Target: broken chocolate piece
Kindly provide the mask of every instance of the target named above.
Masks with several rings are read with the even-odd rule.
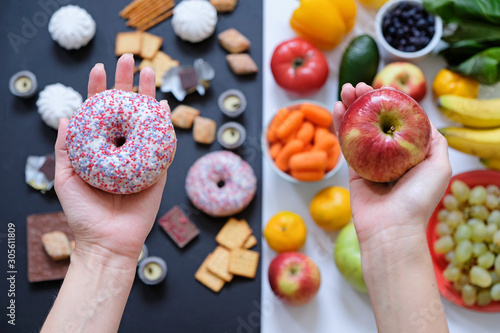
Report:
[[[181,82],[181,88],[189,92],[190,90],[195,89],[198,84],[198,76],[194,68],[185,68],[179,73],[179,77]]]
[[[49,155],[45,155],[46,159],[42,166],[41,166],[39,170],[44,174],[46,178],[50,181],[54,180],[55,176],[55,159],[54,155],[50,154],[47,154]]]
[[[163,216],[159,220],[159,224],[177,245],[180,249],[184,247],[193,239],[197,236],[200,232],[194,223],[189,220],[178,206],[174,206]]]

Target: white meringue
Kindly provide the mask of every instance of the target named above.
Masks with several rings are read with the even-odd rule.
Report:
[[[173,11],[172,26],[176,34],[182,39],[194,43],[199,42],[211,36],[214,32],[217,21],[217,12],[214,6],[207,0],[184,0],[175,6]]]
[[[60,83],[56,83],[45,87],[39,94],[36,104],[38,108],[38,111],[43,121],[49,126],[55,129],[58,129],[60,118],[70,118],[75,110],[80,107],[83,101],[81,95],[71,87],[67,87]]]
[[[74,49],[78,49],[88,44],[90,40],[94,37],[96,29],[96,23],[88,12],[84,9],[75,5],[69,5],[59,8],[51,17],[48,27],[49,32],[53,40],[54,40],[62,47],[68,50]]]

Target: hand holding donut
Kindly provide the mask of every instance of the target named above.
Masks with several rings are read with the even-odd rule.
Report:
[[[157,214],[166,180],[166,172],[163,172],[158,181],[148,188],[138,193],[123,195],[114,194],[102,191],[89,185],[76,174],[68,156],[68,149],[66,142],[68,119],[62,119],[59,125],[58,139],[55,146],[56,160],[55,190],[74,233],[76,241],[74,255],[93,254],[106,257],[115,256],[121,257],[127,260],[137,260],[146,237],[151,229]],[[133,82],[134,60],[132,55],[126,53],[117,61],[115,80],[115,89],[126,91],[132,91]],[[90,72],[88,87],[88,98],[106,89],[106,73],[102,64],[97,64]],[[139,93],[155,98],[156,89],[155,84],[155,74],[151,68],[145,68],[140,72]],[[159,102],[166,112],[171,112],[166,99]]]

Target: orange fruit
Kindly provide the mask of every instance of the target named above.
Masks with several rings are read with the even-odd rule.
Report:
[[[348,190],[342,187],[337,187],[333,186],[324,189],[317,193],[310,203],[310,213],[315,223],[320,227],[326,231],[338,230],[348,224],[352,217],[350,202],[350,194]]]
[[[299,249],[304,245],[307,233],[307,229],[304,221],[298,214],[287,211],[281,211],[272,217],[268,222],[264,232],[264,236],[268,244],[274,251],[279,252],[297,251]]]

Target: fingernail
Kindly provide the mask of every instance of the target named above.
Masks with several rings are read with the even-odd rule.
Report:
[[[94,67],[100,67],[104,68],[104,64],[102,63],[96,63]]]
[[[133,54],[131,53],[124,53],[124,56],[128,56],[133,57]]]
[[[335,109],[342,106],[343,103],[341,101],[337,101],[334,106],[334,110]]]

